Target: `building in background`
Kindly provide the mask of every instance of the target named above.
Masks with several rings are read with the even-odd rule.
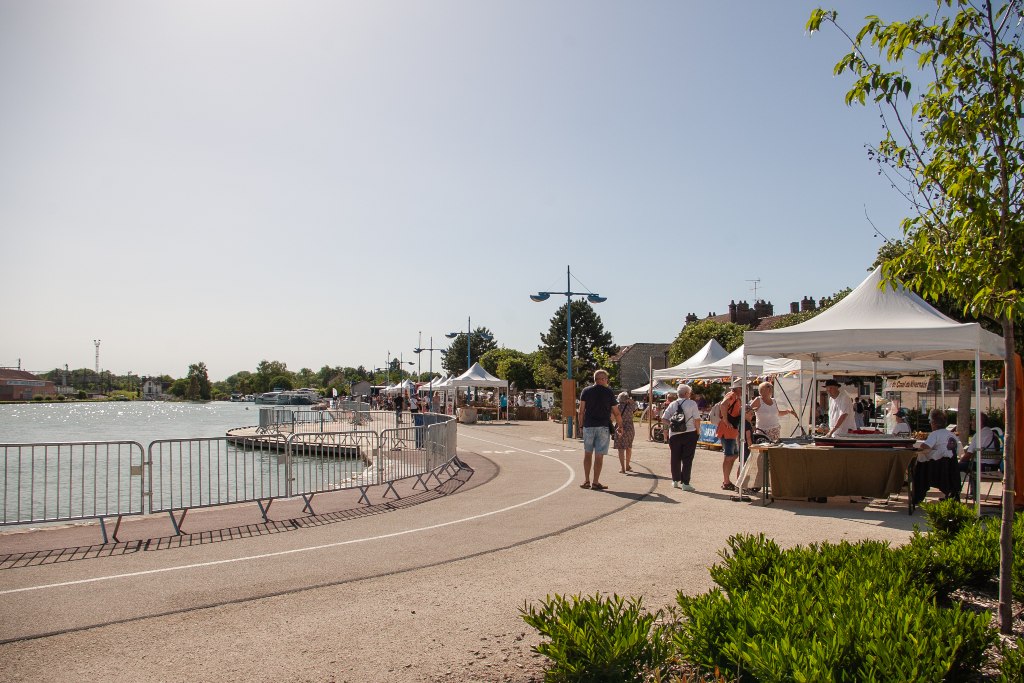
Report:
[[[43,379],[27,371],[14,369],[0,369],[0,401],[33,400],[36,396],[49,397],[54,397],[58,394],[54,383]]]
[[[652,363],[654,370],[669,368],[668,361],[669,343],[638,343],[622,347],[611,359],[618,367],[618,390],[631,391],[648,383]]]

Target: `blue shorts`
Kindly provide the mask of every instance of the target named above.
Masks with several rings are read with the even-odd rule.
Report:
[[[723,457],[729,457],[738,456],[737,439],[723,439],[721,441],[723,448]]]
[[[584,450],[587,454],[592,452],[599,455],[604,455],[608,453],[610,442],[610,431],[608,427],[583,427],[583,434]]]

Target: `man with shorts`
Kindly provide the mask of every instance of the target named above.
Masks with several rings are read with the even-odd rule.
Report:
[[[608,386],[608,372],[599,368],[594,374],[594,384],[584,389],[580,396],[578,422],[583,428],[584,452],[584,472],[585,480],[580,488],[602,491],[608,487],[599,483],[599,479],[603,464],[603,457],[607,454],[610,443],[610,430],[611,420],[614,415],[617,434],[621,434],[623,428],[622,417],[618,408],[616,395]],[[591,467],[593,463],[593,482],[591,482]]]

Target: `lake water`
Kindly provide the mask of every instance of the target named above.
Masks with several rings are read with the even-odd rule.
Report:
[[[224,436],[228,429],[258,425],[260,408],[251,403],[225,402],[198,403],[143,401],[113,401],[108,402],[37,403],[0,405],[0,443],[32,443],[86,441],[136,441],[147,447],[153,440],[215,437]]]

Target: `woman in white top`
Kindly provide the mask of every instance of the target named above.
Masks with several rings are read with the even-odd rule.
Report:
[[[779,418],[781,414],[795,414],[792,410],[781,410],[773,397],[773,385],[769,382],[763,382],[758,387],[759,396],[752,401],[750,406],[756,417],[756,427],[767,435],[768,439],[773,442],[778,441],[781,435],[781,426]]]

